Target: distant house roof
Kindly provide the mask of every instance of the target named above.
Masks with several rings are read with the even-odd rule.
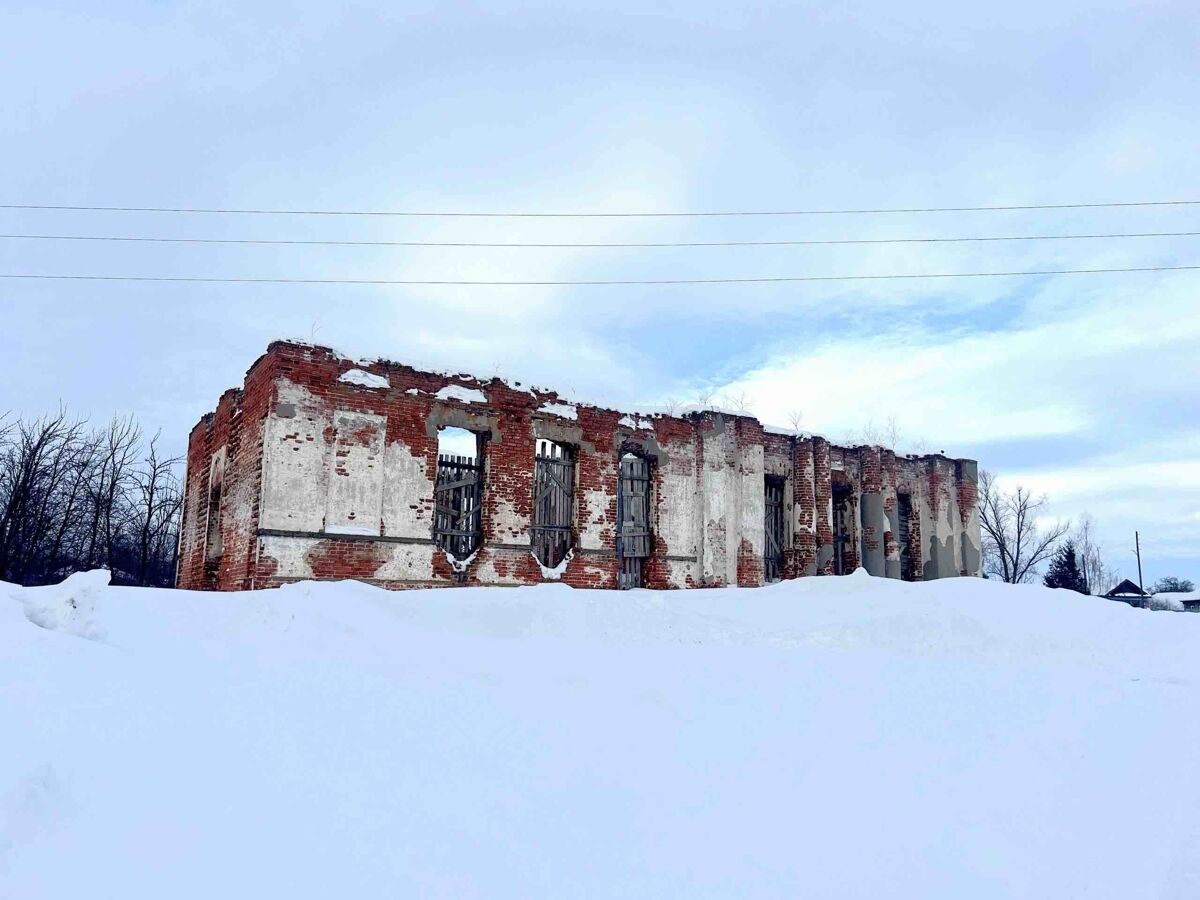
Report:
[[[1150,595],[1143,591],[1138,586],[1126,578],[1104,595],[1108,598],[1121,599],[1128,597],[1146,597]]]
[[[1193,592],[1168,594],[1164,595],[1177,599],[1183,606],[1185,610],[1190,611],[1200,612],[1200,591],[1191,591]]]

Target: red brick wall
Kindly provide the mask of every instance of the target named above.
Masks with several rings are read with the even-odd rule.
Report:
[[[537,583],[543,576],[530,551],[535,450],[539,435],[577,445],[574,552],[561,581],[577,587],[616,587],[618,565],[615,556],[618,459],[623,445],[637,446],[651,460],[653,550],[643,572],[648,587],[762,584],[761,507],[764,471],[788,479],[790,545],[785,552],[785,577],[797,577],[816,564],[819,550],[833,543],[829,506],[833,477],[846,481],[856,493],[915,479],[919,464],[885,454],[883,466],[877,448],[839,449],[840,471],[833,473],[828,441],[768,433],[754,418],[713,413],[638,418],[633,425],[617,411],[576,404],[574,420],[539,410],[544,404],[565,402],[554,392],[491,379],[425,372],[392,362],[353,362],[325,348],[278,341],[249,369],[243,388],[226,391],[214,411],[198,422],[189,439],[178,585],[185,588],[229,590],[273,586],[301,577],[361,579],[394,587],[462,583]],[[430,480],[403,512],[409,525],[392,534],[386,511],[375,536],[261,529],[265,434],[271,420],[274,447],[292,437],[300,450],[305,440],[281,424],[281,384],[303,392],[306,411],[318,416],[342,413],[386,418],[385,447],[402,446]],[[437,466],[437,425],[463,426],[492,435],[486,444],[481,549],[458,573],[441,551],[432,549],[432,478]],[[220,511],[223,552],[217,566],[205,564],[205,527],[210,459],[224,447],[226,464]],[[712,484],[740,492],[729,516],[711,522],[702,516],[701,495]],[[696,529],[681,526],[679,510],[672,508],[673,528],[665,528],[663,497],[670,492],[695,506]],[[372,388],[338,381],[351,368],[388,378],[389,388]],[[483,392],[483,404],[434,396],[450,384]],[[966,527],[974,482],[957,478],[958,506]],[[933,504],[941,497],[940,469],[921,465]],[[339,442],[336,426],[306,438],[314,448]],[[266,552],[265,538],[286,542],[285,558]],[[919,528],[913,527],[916,565],[920,565]],[[887,536],[867,534],[865,540],[885,540]],[[408,576],[393,575],[402,562]]]

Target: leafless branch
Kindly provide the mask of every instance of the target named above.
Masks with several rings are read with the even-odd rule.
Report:
[[[985,572],[1008,583],[1028,583],[1036,577],[1038,566],[1052,555],[1057,544],[1070,529],[1070,523],[1057,522],[1049,526],[1038,525],[1037,515],[1047,502],[1044,496],[1035,498],[1025,487],[1017,486],[1013,492],[1002,492],[997,486],[992,472],[982,471],[979,480],[979,507]]]

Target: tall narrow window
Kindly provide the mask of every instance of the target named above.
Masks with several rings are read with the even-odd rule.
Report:
[[[618,588],[625,589],[641,587],[643,583],[644,560],[650,555],[651,537],[649,523],[650,474],[648,461],[631,453],[624,453],[619,462],[618,517],[619,525],[616,544],[619,565]]]
[[[463,429],[445,428],[439,432],[439,453],[434,495],[433,535],[435,543],[458,560],[464,560],[477,550],[481,542],[482,524],[483,437]]]
[[[897,541],[899,545],[901,579],[912,580],[913,576],[910,567],[911,516],[912,510],[911,496],[907,494],[897,494],[897,510],[898,524]]]
[[[852,563],[850,499],[850,494],[848,490],[835,485],[832,493],[834,557],[834,575],[844,575],[850,572]]]
[[[782,578],[784,562],[785,528],[784,507],[784,491],[785,481],[782,477],[767,475],[765,479],[765,490],[764,553],[763,558],[764,580],[768,582],[777,581]]]
[[[550,440],[538,440],[535,459],[534,494],[532,539],[534,554],[540,563],[547,568],[557,568],[562,562],[572,547],[573,504],[575,469],[574,453],[570,447]]]
[[[205,507],[204,534],[203,578],[206,587],[213,590],[218,589],[221,563],[223,554],[222,519],[222,505],[223,485],[226,457],[225,448],[223,447],[211,456],[210,462],[207,495]]]
[[[205,540],[205,561],[219,560],[223,553],[221,521],[221,504],[225,463],[225,449],[223,448],[211,456],[206,511]]]

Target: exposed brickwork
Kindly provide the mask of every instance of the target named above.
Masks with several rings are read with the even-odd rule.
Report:
[[[792,472],[793,476],[791,480],[793,508],[793,554],[791,562],[785,570],[785,577],[791,578],[817,573],[817,547],[819,538],[817,526],[817,498],[814,482],[814,449],[812,440],[794,440],[793,445]]]
[[[819,564],[818,574],[832,575],[834,571],[831,554],[833,541],[832,510],[832,484],[831,449],[828,441],[823,438],[814,436],[811,440],[814,463],[814,483],[815,505],[814,512],[816,523],[817,546],[825,557]]]
[[[673,416],[633,417],[598,407],[568,404],[554,392],[493,379],[425,372],[387,361],[353,362],[325,348],[278,341],[249,369],[243,388],[228,391],[193,430],[189,440],[178,584],[182,587],[227,590],[274,586],[305,578],[352,578],[395,588],[461,584],[530,584],[547,577],[531,552],[535,455],[538,439],[549,439],[575,448],[573,551],[560,580],[575,587],[613,588],[617,582],[618,463],[622,453],[633,452],[649,461],[651,551],[641,570],[648,588],[763,584],[765,480],[779,477],[785,484],[784,577],[832,572],[830,504],[834,482],[849,491],[853,532],[846,558],[857,566],[861,548],[899,560],[897,538],[887,521],[862,523],[863,496],[894,518],[897,490],[912,496],[908,578],[969,569],[978,535],[974,462],[937,457],[901,458],[872,447],[832,448],[825,439],[772,433],[753,418],[709,411]],[[438,464],[438,429],[462,427],[484,436],[484,484],[480,549],[462,562],[450,559],[432,540],[433,486]]]

